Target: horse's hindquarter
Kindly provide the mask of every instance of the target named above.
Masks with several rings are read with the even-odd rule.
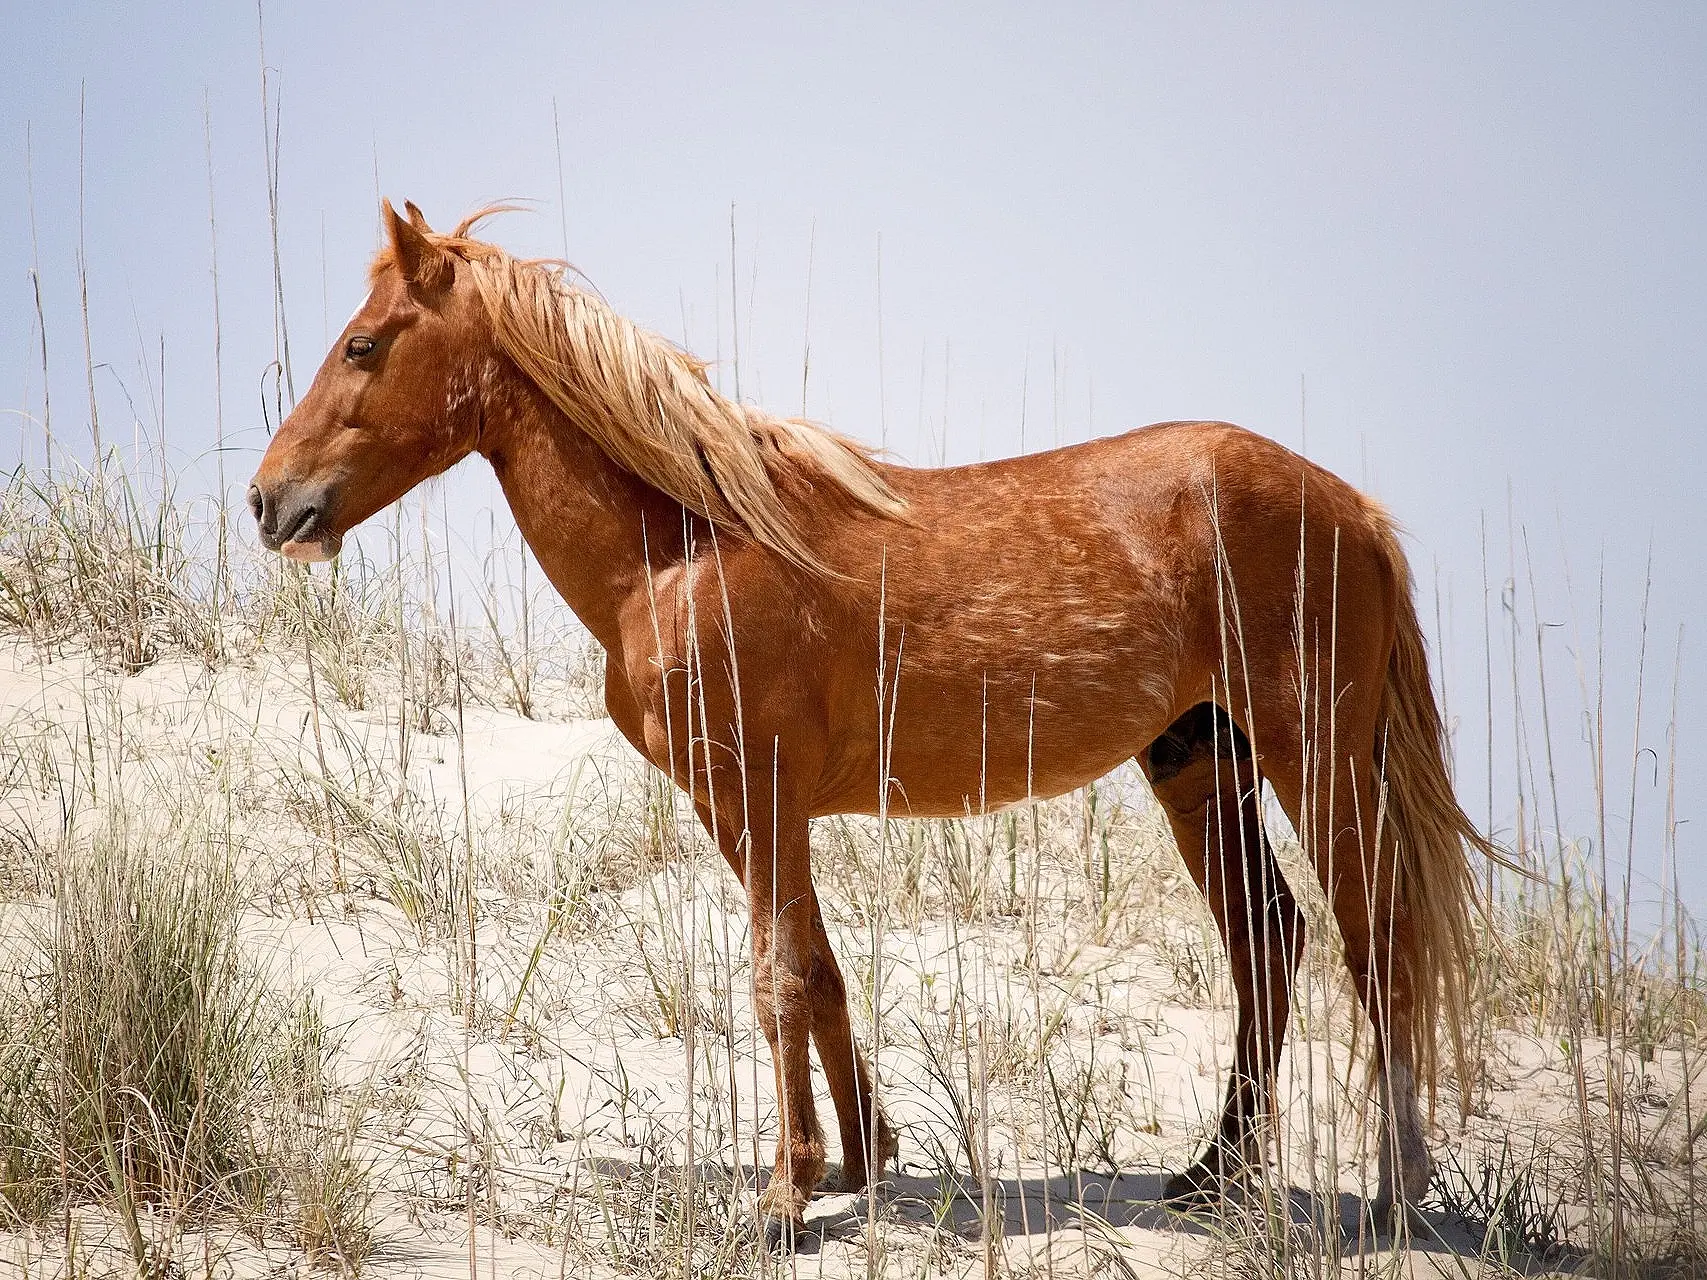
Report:
[[[877,811],[879,776],[893,779],[886,807],[897,814],[959,815],[1071,790],[1119,765],[1164,729],[1175,707],[1177,670],[1193,585],[1209,555],[1186,477],[1190,461],[1161,433],[1141,433],[972,468],[893,473],[910,504],[911,523],[854,522],[832,541],[837,566],[866,580],[859,588],[824,584],[845,609],[823,661],[833,718],[825,780],[815,807],[822,812]],[[880,633],[885,687],[879,720]]]

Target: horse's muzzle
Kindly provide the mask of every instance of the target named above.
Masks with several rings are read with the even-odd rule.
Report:
[[[329,491],[325,485],[308,485],[293,481],[283,481],[266,486],[253,482],[248,491],[248,505],[257,522],[260,539],[264,546],[294,561],[312,563],[331,559],[341,547],[341,536],[332,531],[328,523]]]

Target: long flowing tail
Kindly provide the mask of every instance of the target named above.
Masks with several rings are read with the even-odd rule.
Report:
[[[1397,593],[1396,634],[1381,705],[1384,725],[1378,741],[1385,788],[1384,837],[1396,849],[1397,895],[1411,925],[1412,953],[1400,960],[1409,966],[1413,994],[1411,1060],[1419,1082],[1435,1096],[1439,1067],[1439,1034],[1443,1022],[1459,1079],[1466,1079],[1463,1027],[1472,954],[1471,915],[1479,896],[1468,850],[1472,849],[1505,865],[1510,865],[1459,806],[1450,775],[1446,730],[1432,686],[1424,637],[1416,612],[1410,567],[1389,519],[1380,517],[1382,549],[1389,563]]]

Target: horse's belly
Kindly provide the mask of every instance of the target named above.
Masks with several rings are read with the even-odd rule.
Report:
[[[879,777],[891,779],[883,809],[920,816],[961,816],[1057,795],[1092,781],[1134,756],[1166,729],[1174,711],[1179,655],[1178,631],[1170,615],[1085,604],[1086,589],[1065,593],[1075,604],[1071,610],[1038,600],[1026,611],[966,607],[962,615],[911,627],[886,669],[886,696],[880,699],[865,670],[843,675],[829,726],[831,780],[820,812],[875,812],[880,805]]]
[[[976,763],[953,769],[937,767],[914,769],[897,762],[888,811],[893,816],[946,818],[996,812],[1059,795],[1096,780],[1127,761],[1135,751],[1118,749],[1098,752],[1080,751],[1068,757],[1034,763],[1029,779],[1023,768],[985,769],[981,777]]]
[[[897,716],[886,759],[867,751],[856,775],[843,777],[821,800],[820,812],[886,813],[912,817],[957,817],[990,812],[1067,792],[1097,779],[1130,759],[1165,727],[1165,709],[1129,707],[1114,711],[1085,708],[1082,715],[1034,717],[1029,724],[1011,717],[970,718],[948,715],[935,718]],[[889,779],[888,798],[882,800],[878,780],[886,774]]]

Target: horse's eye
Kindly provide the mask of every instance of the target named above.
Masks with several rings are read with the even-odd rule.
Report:
[[[359,360],[371,355],[377,345],[372,338],[364,335],[357,335],[349,339],[346,345],[346,359]]]

